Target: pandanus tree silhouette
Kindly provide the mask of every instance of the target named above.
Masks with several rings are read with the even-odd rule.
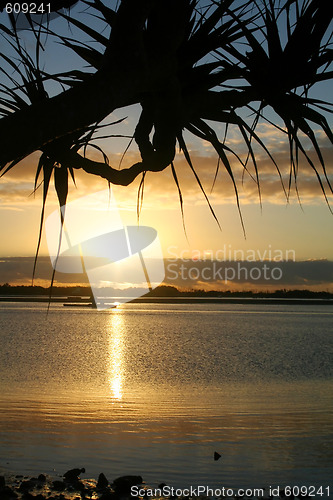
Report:
[[[12,29],[1,23],[1,43],[7,43],[16,54],[15,59],[2,54],[2,74],[7,82],[1,84],[0,113],[0,169],[3,175],[34,151],[41,151],[35,179],[35,189],[43,178],[43,203],[42,218],[52,174],[60,205],[64,205],[67,198],[69,177],[78,169],[103,178],[112,184],[128,185],[141,174],[139,196],[142,192],[146,173],[170,168],[179,193],[181,210],[183,206],[182,193],[174,162],[177,147],[182,152],[215,216],[190,155],[184,135],[186,131],[209,142],[217,152],[218,168],[225,168],[234,186],[236,201],[239,207],[238,193],[231,160],[234,155],[246,172],[251,161],[260,198],[259,169],[253,144],[263,148],[280,176],[279,166],[257,131],[259,121],[265,119],[285,134],[290,146],[290,165],[289,186],[283,187],[287,194],[293,179],[297,181],[299,158],[304,156],[316,175],[325,199],[333,192],[316,132],[319,128],[332,144],[333,136],[326,118],[331,111],[331,103],[311,97],[310,88],[333,77],[330,66],[333,58],[330,29],[333,11],[333,2],[322,0],[121,0],[111,8],[111,3],[100,0],[80,0],[77,4],[96,17],[105,29],[97,29],[70,11],[58,12],[67,21],[68,33],[55,33],[47,19],[34,21],[28,15],[29,29],[34,33],[35,47],[33,54],[22,43],[15,15],[11,14]],[[119,169],[111,166],[105,153],[101,150],[103,161],[95,161],[87,157],[86,148],[101,131],[103,120],[116,110],[135,103],[142,105],[133,137],[138,149],[138,161],[130,167]],[[39,65],[43,36],[54,37],[88,65],[58,74],[46,73]],[[237,126],[248,152],[247,159],[243,160],[228,141],[229,125]],[[50,81],[61,85],[59,93],[49,96],[45,88]],[[222,138],[211,125],[211,121],[225,126]],[[71,27],[81,31],[86,39],[72,37]],[[304,139],[311,142],[316,158],[309,154]],[[254,117],[251,124],[244,116],[245,109]],[[277,121],[270,121],[268,110],[274,110]]]

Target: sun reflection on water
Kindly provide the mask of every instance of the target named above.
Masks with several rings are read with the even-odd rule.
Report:
[[[108,349],[109,353],[108,364],[108,369],[109,385],[112,398],[121,401],[123,394],[124,355],[124,321],[123,314],[120,312],[113,311],[108,322],[107,329],[108,327]]]

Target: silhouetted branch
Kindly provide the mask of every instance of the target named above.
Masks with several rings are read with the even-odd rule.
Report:
[[[100,162],[85,158],[71,149],[70,151],[63,153],[58,153],[56,157],[57,161],[68,168],[81,169],[87,173],[96,175],[107,180],[112,184],[126,186],[132,183],[135,178],[140,174],[146,171],[156,172],[165,169],[170,163],[161,165],[151,163],[139,162],[131,166],[131,167],[119,170],[111,167],[106,162]]]
[[[0,29],[11,50],[16,51],[17,64],[2,52],[0,56],[7,66],[2,72],[8,84],[0,84],[0,112],[3,117],[0,121],[0,171],[6,172],[29,154],[40,149],[43,153],[36,177],[42,172],[48,181],[53,169],[61,165],[73,176],[73,169],[82,169],[116,184],[128,185],[141,173],[148,171],[161,171],[173,162],[177,140],[185,129],[211,143],[234,184],[232,168],[227,155],[234,154],[246,171],[249,157],[254,165],[256,182],[259,186],[259,170],[253,148],[254,140],[262,147],[271,159],[280,176],[279,166],[255,130],[266,108],[272,108],[281,120],[272,124],[284,132],[290,147],[290,171],[296,181],[300,153],[304,156],[314,171],[325,197],[332,189],[313,124],[323,131],[327,139],[333,143],[333,136],[326,118],[320,111],[329,111],[329,103],[316,101],[309,96],[309,89],[318,82],[332,79],[330,65],[333,60],[329,28],[333,13],[333,2],[299,0],[283,3],[277,0],[263,0],[259,5],[249,0],[208,0],[201,10],[198,0],[121,0],[116,11],[100,0],[81,0],[104,24],[106,30],[103,34],[81,20],[62,14],[68,24],[68,35],[54,33],[48,25],[43,27],[43,33],[54,37],[91,67],[51,75],[40,70],[41,26],[29,25],[36,38],[36,63],[22,44],[14,23],[12,31],[0,24]],[[95,126],[115,110],[133,104],[141,104],[142,112],[133,135],[142,159],[128,169],[116,170],[104,163],[95,162],[77,154],[81,146],[86,147],[94,138]],[[234,124],[240,131],[249,156],[244,162],[227,142],[227,134],[221,139],[203,120],[212,120],[224,125]],[[59,95],[49,98],[43,85],[50,80],[61,84],[63,90]],[[73,39],[70,30],[71,24],[90,38],[91,43]],[[318,158],[315,164],[302,143],[304,135],[309,139]],[[69,181],[64,170],[57,174],[57,192],[61,193],[61,183]],[[251,126],[239,110],[246,106],[254,116]],[[187,152],[185,141],[181,151]]]

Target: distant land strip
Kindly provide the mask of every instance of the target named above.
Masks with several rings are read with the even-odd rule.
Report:
[[[137,298],[137,289],[131,289],[126,289],[126,300],[130,299],[131,290],[133,290],[133,298],[132,303],[154,303],[175,304],[186,303],[247,304],[282,304],[305,305],[333,305],[333,294],[325,291],[295,290],[277,290],[273,292],[229,291],[180,290],[175,287],[162,285],[156,288],[147,294]],[[39,286],[12,286],[6,283],[0,286],[0,302],[33,302],[87,304],[91,303],[92,295],[90,287],[58,287],[46,288]],[[119,289],[110,289],[110,296],[113,300],[125,298]]]

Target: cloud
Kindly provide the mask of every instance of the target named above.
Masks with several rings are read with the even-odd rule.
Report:
[[[325,260],[302,261],[304,262],[263,260],[250,261],[206,260],[179,260],[166,260],[166,270],[165,283],[182,288],[220,290],[250,289],[255,290],[269,289],[274,290],[284,288],[333,290],[333,262]]]
[[[263,200],[275,204],[285,204],[290,182],[290,202],[298,202],[293,171],[290,178],[290,165],[289,148],[284,134],[269,124],[260,124],[257,132],[272,153],[279,167],[285,191],[285,193],[276,167],[261,147],[255,145],[256,159],[259,175],[260,188]],[[196,173],[213,206],[229,203],[235,203],[235,193],[233,182],[222,163],[217,170],[218,160],[210,145],[206,141],[189,142],[190,155]],[[35,174],[39,155],[35,153],[16,166],[0,180],[0,196],[2,207],[15,207],[41,204],[42,194],[40,188],[35,197],[30,196],[33,190]],[[179,206],[179,197],[177,188],[170,167],[162,172],[154,173],[150,172],[146,175],[144,204],[152,207],[158,205],[171,209]],[[236,158],[230,154],[229,155],[240,199],[243,204],[258,203],[259,199],[255,168],[250,158],[245,171]],[[185,203],[202,204],[207,203],[194,174],[182,154],[177,153],[174,164]],[[316,173],[301,155],[297,177],[297,187],[301,200],[305,203],[321,203],[324,197]],[[78,189],[71,185],[69,199],[108,187],[106,181],[75,169],[75,175]],[[332,183],[333,169],[333,150],[321,132],[317,134],[325,162],[327,173]],[[141,176],[129,187],[115,187],[119,201],[125,203],[130,200],[135,204]],[[235,131],[227,144],[235,150],[244,162],[247,156],[243,141]],[[313,149],[307,143],[309,155],[318,169],[320,178],[331,202],[333,201],[321,166]],[[121,162],[121,168],[127,168],[141,159],[135,147],[131,147]],[[122,153],[109,153],[110,164],[115,168],[119,167]],[[56,205],[57,201],[53,186],[50,186],[49,203]],[[88,155],[94,159],[102,159],[91,149]],[[216,181],[213,182],[217,171]]]
[[[228,290],[274,290],[284,288],[288,289],[333,290],[333,262],[326,260],[291,261],[267,260],[253,260],[234,261],[218,259],[213,260],[179,259],[165,259],[165,269],[166,273],[164,283],[185,289]],[[9,258],[0,258],[0,284],[8,282],[13,285],[29,285],[31,282],[34,257],[11,257]],[[52,271],[51,263],[49,257],[40,257],[38,261],[35,285],[50,286]],[[58,273],[55,277],[55,285],[88,284],[86,276],[82,274]]]
[[[5,257],[0,259],[0,284],[9,283],[12,285],[31,285],[34,262],[34,257]],[[48,257],[39,257],[37,263],[37,267],[34,284],[47,287],[50,286],[53,271],[50,258]],[[88,285],[88,280],[86,276],[82,274],[70,274],[60,273],[60,280],[61,284],[68,285],[72,283],[75,283]],[[58,277],[56,273],[55,281],[55,285],[59,283]]]

